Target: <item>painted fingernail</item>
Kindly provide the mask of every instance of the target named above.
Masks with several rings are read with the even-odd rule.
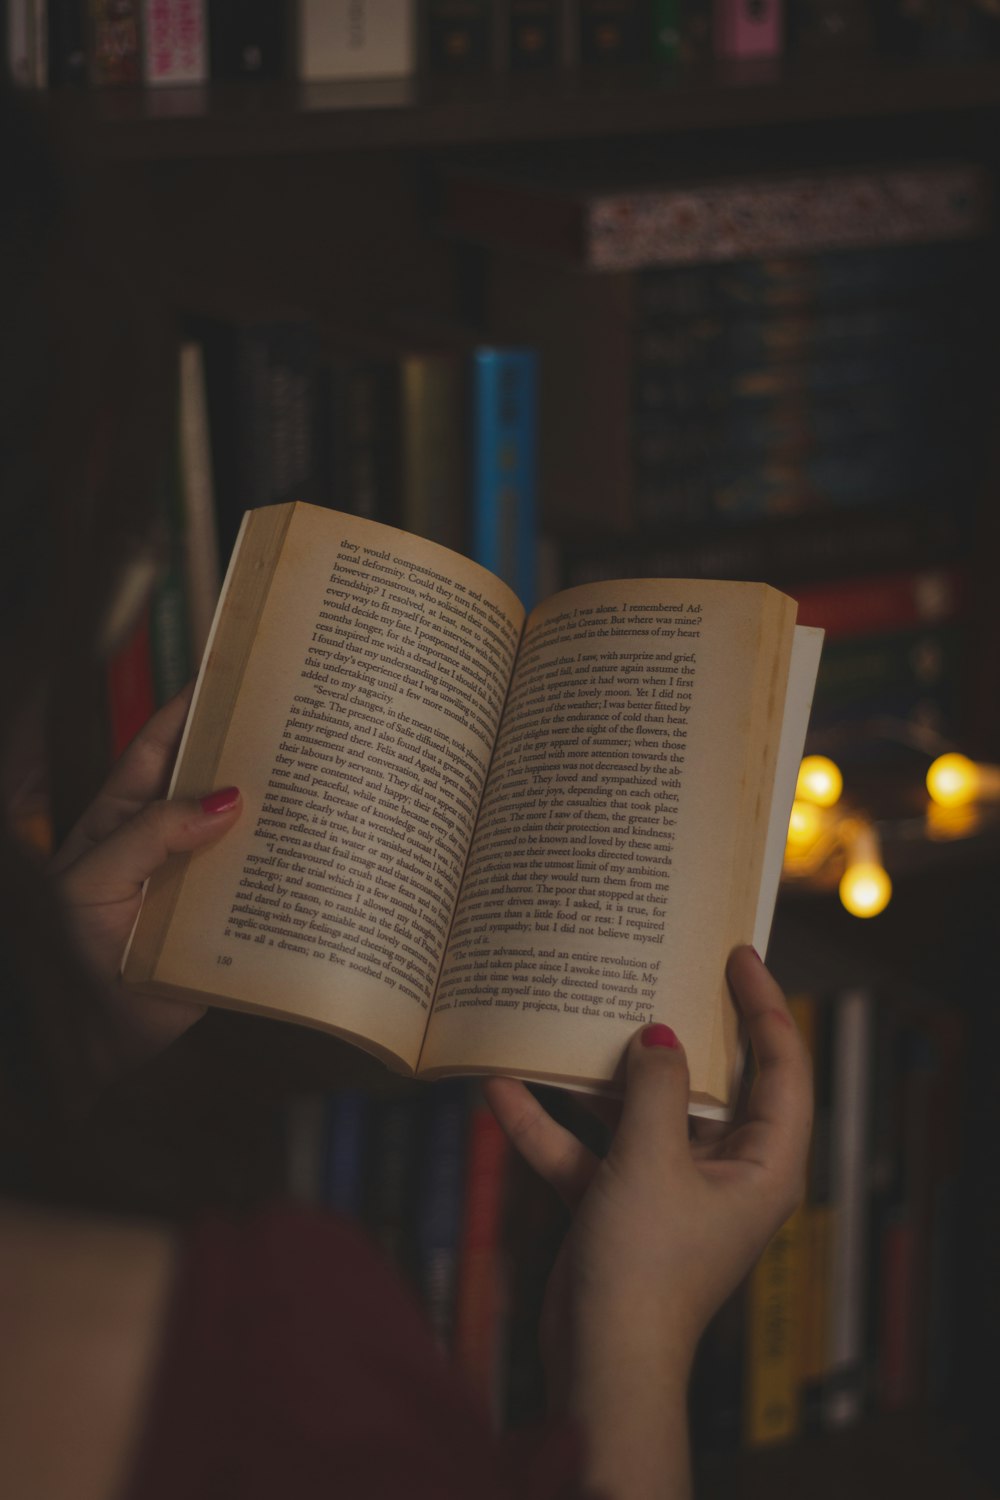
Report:
[[[203,812],[207,814],[219,814],[231,810],[238,802],[240,795],[239,789],[235,787],[228,787],[208,795],[201,799],[201,807]]]
[[[763,965],[763,960],[761,956],[755,947],[751,947],[751,951],[759,963]]]
[[[642,1044],[647,1047],[663,1047],[671,1049],[679,1048],[679,1041],[673,1030],[668,1026],[662,1023],[654,1023],[645,1027],[641,1034]]]

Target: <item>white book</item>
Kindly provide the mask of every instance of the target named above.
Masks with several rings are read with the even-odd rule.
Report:
[[[397,77],[412,74],[416,68],[416,32],[414,0],[299,0],[297,45],[298,75],[304,81]]]

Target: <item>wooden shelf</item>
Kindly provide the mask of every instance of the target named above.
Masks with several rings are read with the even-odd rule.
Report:
[[[827,122],[904,119],[914,115],[965,116],[1000,110],[1000,61],[971,64],[884,66],[869,62],[822,69],[778,68],[771,64],[732,66],[697,75],[645,68],[608,72],[578,71],[521,77],[505,75],[441,80],[421,78],[350,83],[216,84],[178,88],[62,91],[46,96],[65,129],[85,132],[102,154],[115,159],[174,159],[517,143],[527,141],[589,140]]]

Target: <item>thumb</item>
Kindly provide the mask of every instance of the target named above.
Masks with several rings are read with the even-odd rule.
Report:
[[[235,824],[243,805],[239,789],[230,787],[198,799],[183,799],[151,802],[73,864],[62,878],[63,890],[70,894],[76,891],[90,904],[119,902],[133,897],[145,881],[174,854],[192,852],[213,842]]]
[[[626,1085],[621,1120],[611,1149],[622,1168],[633,1160],[689,1161],[687,1118],[689,1095],[689,1072],[684,1050],[672,1029],[660,1022],[645,1027],[632,1037],[626,1052]]]

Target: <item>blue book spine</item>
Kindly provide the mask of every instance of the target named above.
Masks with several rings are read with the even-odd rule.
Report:
[[[366,1100],[360,1090],[345,1090],[331,1096],[327,1101],[326,1118],[326,1137],[323,1170],[322,1201],[335,1212],[349,1218],[360,1218],[363,1206]]]
[[[528,610],[534,606],[537,588],[538,355],[533,349],[484,347],[473,353],[471,374],[472,558],[508,583]]]

